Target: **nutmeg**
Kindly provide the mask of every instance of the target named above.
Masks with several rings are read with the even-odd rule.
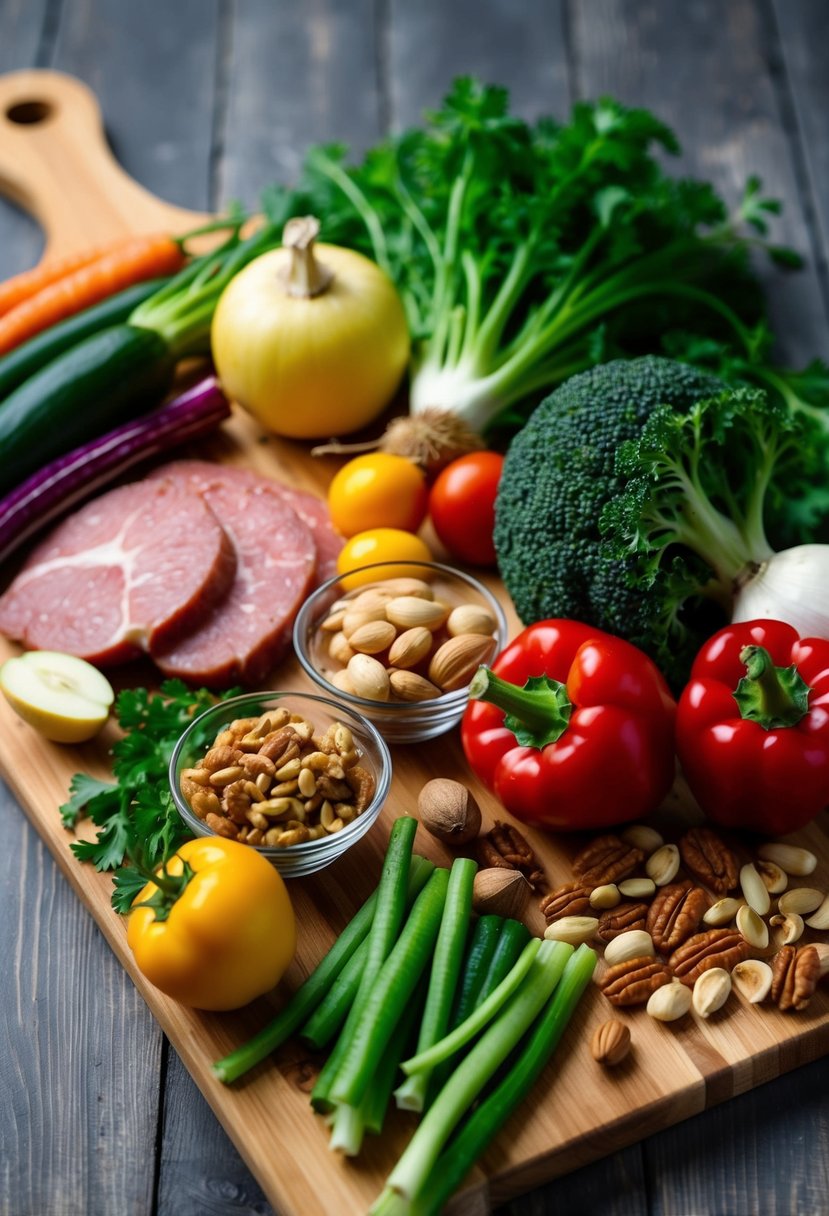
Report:
[[[520,920],[527,907],[531,891],[530,885],[519,871],[497,867],[482,869],[475,876],[473,888],[473,909],[480,914],[490,914]]]
[[[422,787],[418,799],[418,813],[423,826],[433,835],[445,843],[455,845],[468,843],[479,834],[481,826],[481,812],[473,795],[462,783],[446,778],[436,778],[429,781]]]

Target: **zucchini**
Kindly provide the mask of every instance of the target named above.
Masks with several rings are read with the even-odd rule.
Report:
[[[159,403],[172,383],[175,362],[164,339],[157,331],[123,323],[98,332],[59,356],[26,380],[0,404],[0,494],[5,494],[46,463]]]
[[[59,355],[99,331],[127,321],[133,310],[161,288],[167,279],[156,279],[142,282],[116,294],[96,305],[53,325],[0,358],[0,401],[31,376]]]

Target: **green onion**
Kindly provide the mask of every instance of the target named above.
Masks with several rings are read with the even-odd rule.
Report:
[[[353,1003],[360,985],[368,958],[369,946],[366,928],[366,936],[332,983],[308,1021],[299,1032],[301,1039],[315,1050],[320,1050],[330,1042],[343,1024]],[[433,863],[419,856],[413,856],[408,880],[407,907],[411,905],[435,868]]]
[[[369,1211],[376,1216],[386,1211],[384,1197],[388,1191],[396,1192],[410,1201],[425,1185],[451,1133],[486,1083],[513,1050],[546,1003],[559,980],[573,948],[566,943],[542,941],[525,983],[503,1008],[500,1014],[456,1068],[421,1121],[406,1149],[387,1180],[386,1189]]]
[[[452,1028],[465,1019],[475,1006],[480,989],[497,948],[505,922],[502,917],[490,914],[479,917],[475,926],[466,959],[458,997],[450,1024]]]
[[[581,945],[568,961],[552,999],[537,1018],[517,1060],[502,1081],[479,1105],[446,1150],[442,1152],[410,1208],[399,1208],[399,1212],[407,1211],[413,1216],[436,1216],[507,1119],[527,1095],[554,1051],[594,971],[596,955],[587,945]],[[394,1208],[383,1209],[383,1216],[391,1216]]]
[[[332,1151],[340,1151],[346,1156],[355,1156],[359,1154],[365,1132],[380,1134],[399,1069],[401,1058],[414,1041],[414,1031],[422,1015],[426,988],[421,984],[422,993],[409,1002],[395,1031],[394,1037],[384,1053],[372,1078],[371,1083],[358,1107],[340,1104],[335,1109],[329,1146]]]
[[[317,1110],[328,1111],[333,1104],[329,1097],[332,1083],[336,1078],[377,976],[398,937],[405,912],[412,845],[418,821],[410,816],[402,816],[395,820],[391,832],[377,894],[375,913],[368,936],[369,948],[361,981],[343,1029],[317,1080],[311,1095],[312,1103]]]
[[[476,998],[475,1007],[488,997],[497,987],[514,966],[531,936],[529,931],[523,923],[513,919],[505,919],[488,970],[482,981]]]
[[[408,1076],[429,1074],[436,1065],[446,1060],[477,1035],[519,987],[530,969],[540,947],[540,939],[531,939],[511,970],[485,1000],[479,1004],[466,1020],[456,1027],[447,1035],[402,1063],[402,1070]]]
[[[342,1061],[328,1095],[330,1101],[356,1106],[360,1103],[401,1018],[402,1014],[430,960],[439,929],[447,891],[449,875],[447,869],[437,868],[416,901],[397,942],[370,988],[366,1001],[358,1011],[356,1001],[351,1013],[357,1012],[352,1031],[348,1023],[336,1046],[343,1044]]]
[[[445,1035],[457,987],[472,907],[473,885],[477,864],[468,858],[455,858],[451,869],[443,913],[431,969],[429,987],[418,1039],[418,1053],[422,1053]],[[423,1111],[432,1066],[427,1066],[406,1080],[395,1092],[397,1107],[408,1110]]]
[[[333,944],[328,952],[287,1004],[271,1022],[251,1040],[212,1065],[213,1075],[226,1084],[233,1082],[267,1057],[298,1029],[319,1003],[358,949],[368,933],[373,919],[377,896],[376,890],[365,902]]]

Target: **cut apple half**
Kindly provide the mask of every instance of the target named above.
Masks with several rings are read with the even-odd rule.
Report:
[[[75,656],[53,651],[30,651],[6,661],[0,668],[0,689],[17,714],[48,739],[60,743],[79,743],[93,738],[106,721],[114,698],[114,692],[108,680],[91,664]]]

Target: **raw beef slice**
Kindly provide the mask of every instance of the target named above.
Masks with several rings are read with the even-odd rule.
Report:
[[[200,622],[230,589],[235,573],[235,550],[208,503],[183,483],[162,479],[127,485],[101,495],[68,517],[37,547],[0,601],[0,631],[32,648],[56,650],[76,655],[102,666],[134,658],[142,651],[164,647]]]
[[[264,679],[285,650],[290,640],[292,622],[313,578],[317,552],[309,529],[263,478],[248,482],[242,478],[228,477],[224,468],[203,463],[197,471],[188,469],[189,462],[177,462],[169,468],[177,483],[198,491],[220,519],[236,550],[236,576],[227,597],[218,604],[202,626],[170,648],[153,648],[153,659],[165,674],[217,688],[235,683],[255,684]]]
[[[289,486],[272,478],[235,466],[220,466],[202,461],[177,460],[158,468],[158,475],[188,477],[197,486],[217,475],[219,471],[224,478],[234,478],[242,484],[255,485],[267,485],[287,503],[311,531],[317,549],[317,563],[314,582],[318,585],[337,574],[337,558],[345,540],[332,526],[326,503],[315,494]]]

